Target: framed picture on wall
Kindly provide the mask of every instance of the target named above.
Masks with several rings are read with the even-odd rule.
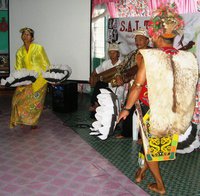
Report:
[[[0,76],[5,76],[9,75],[9,55],[8,54],[4,54],[0,53]]]
[[[8,10],[8,0],[0,0],[0,10]]]

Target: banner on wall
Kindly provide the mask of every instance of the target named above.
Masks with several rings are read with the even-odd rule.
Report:
[[[151,17],[133,17],[129,18],[112,18],[108,20],[108,28],[107,41],[110,42],[117,41],[115,42],[120,42],[120,48],[122,55],[127,55],[128,53],[136,48],[134,41],[134,39],[133,32],[139,28],[143,28],[147,29],[148,27],[148,22],[150,18]],[[180,43],[181,38],[182,40],[183,45],[185,45],[190,41],[196,42],[192,49],[189,50],[195,54],[196,54],[197,58],[198,58],[198,62],[200,62],[200,22],[199,17],[200,19],[200,13],[192,13],[190,14],[183,14],[182,16],[185,22],[185,27],[183,37],[181,36],[177,36],[174,41],[174,47],[178,49],[182,47]]]

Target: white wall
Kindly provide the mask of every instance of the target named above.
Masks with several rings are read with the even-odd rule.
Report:
[[[10,51],[10,58],[11,70],[13,70],[16,50],[23,44],[20,35],[19,30],[24,27],[29,27],[35,30],[35,42],[43,45],[49,57],[51,64],[68,64],[72,69],[72,74],[68,80],[88,81],[90,73],[90,24],[91,20],[90,16],[91,8],[91,0],[10,0],[9,5]]]

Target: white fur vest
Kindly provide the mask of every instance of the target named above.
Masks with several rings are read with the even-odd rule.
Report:
[[[180,134],[185,132],[189,126],[193,115],[195,102],[195,96],[196,86],[198,78],[198,66],[197,61],[193,54],[189,52],[184,51],[180,51],[176,54],[172,56],[172,60],[174,64],[173,70],[171,64],[170,55],[158,49],[144,49],[139,51],[143,54],[146,70],[146,75],[148,87],[148,93],[150,109],[150,119],[151,133],[160,136],[165,135],[169,133],[176,133]],[[174,100],[176,101],[176,111],[173,110]]]

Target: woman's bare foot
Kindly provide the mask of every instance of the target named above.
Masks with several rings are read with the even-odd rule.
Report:
[[[22,133],[26,134],[30,132],[29,131],[28,126],[24,125],[20,125],[20,127],[22,131]]]
[[[153,191],[162,195],[166,193],[165,187],[164,186],[160,186],[160,188],[156,183],[152,183],[148,185],[148,188],[152,191]]]
[[[38,129],[38,126],[36,124],[35,126],[31,126],[32,131],[33,130]]]
[[[136,173],[135,176],[135,181],[136,183],[140,183],[145,177],[145,171],[147,171],[141,168],[139,168]]]

